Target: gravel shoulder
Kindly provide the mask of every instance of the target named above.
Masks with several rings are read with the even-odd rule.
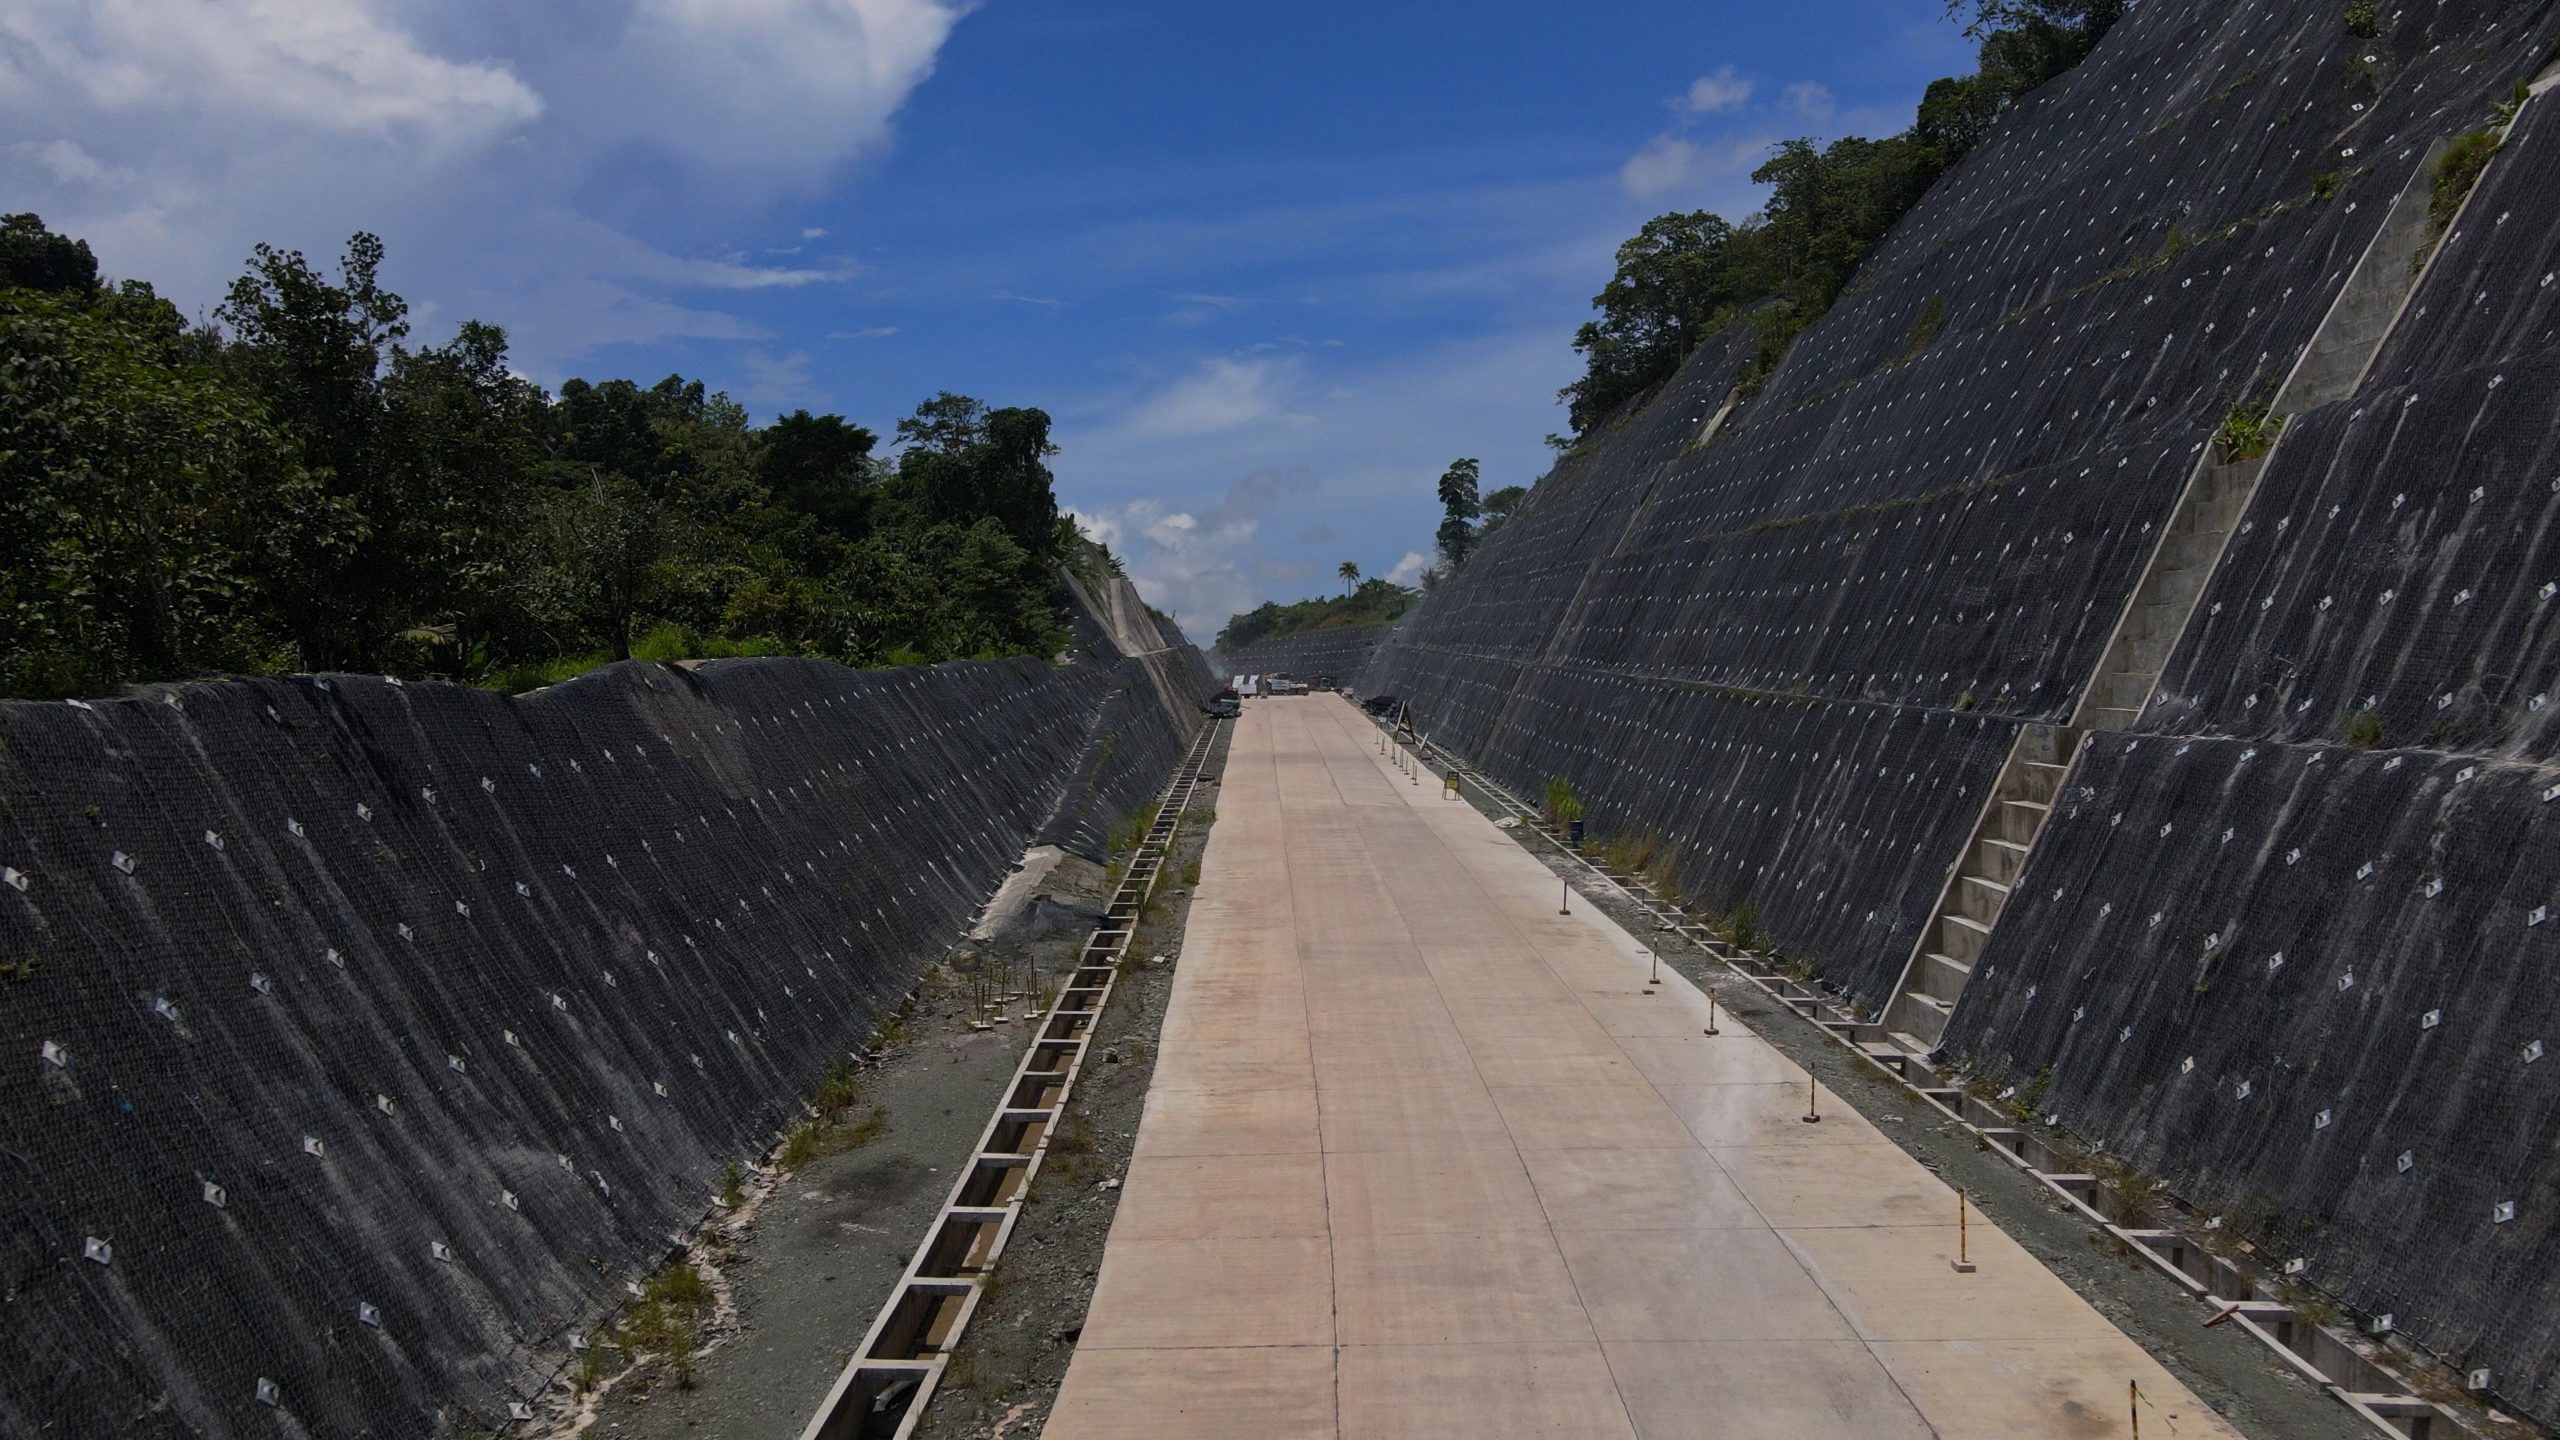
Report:
[[[975,1316],[915,1434],[918,1440],[1018,1440],[1037,1434],[1053,1403],[1084,1320],[1138,1129],[1201,855],[1213,817],[1229,738],[1222,729],[1163,871],[1165,876],[1136,934],[1060,1128]]]

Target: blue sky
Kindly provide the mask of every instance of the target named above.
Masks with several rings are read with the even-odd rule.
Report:
[[[538,379],[680,371],[732,392],[762,418],[795,406],[841,411],[882,431],[938,388],[1056,416],[1060,498],[1125,555],[1142,590],[1204,640],[1236,608],[1330,589],[1338,562],[1410,576],[1437,520],[1432,482],[1450,458],[1480,456],[1488,487],[1533,481],[1563,420],[1551,397],[1578,369],[1568,344],[1621,239],[1665,208],[1751,209],[1748,172],[1775,138],[1900,129],[1928,79],[1970,68],[1970,49],[1932,0],[1798,0],[1794,3],[1228,5],[828,0],[22,0],[0,22],[0,202],[91,238],[110,272],[151,278],[193,312],[209,306],[257,239],[333,256],[350,230],[378,231],[427,339],[468,315],[508,326],[521,367]]]

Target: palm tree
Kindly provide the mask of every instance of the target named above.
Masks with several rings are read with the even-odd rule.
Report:
[[[1347,588],[1356,588],[1361,575],[1360,567],[1354,562],[1346,560],[1339,565],[1337,574],[1345,583]]]

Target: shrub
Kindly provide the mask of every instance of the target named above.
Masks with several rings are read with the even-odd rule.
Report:
[[[1947,304],[1945,296],[1931,296],[1917,312],[1911,326],[1904,353],[1906,358],[1916,356],[1928,348],[1940,334],[1945,319]]]
[[[2485,170],[2490,159],[2502,146],[2502,137],[2494,130],[2482,129],[2457,137],[2436,164],[2428,213],[2431,231],[2439,237],[2449,229],[2458,210]]]
[[[2344,8],[2342,17],[2349,34],[2362,38],[2374,38],[2379,35],[2378,0],[2351,0]]]
[[[2386,737],[2384,719],[2378,711],[2360,710],[2348,715],[2344,725],[2344,738],[2347,744],[2359,749],[2372,750],[2383,748]]]
[[[1548,781],[1545,792],[1545,813],[1551,822],[1561,827],[1584,818],[1584,809],[1570,782],[1562,777],[1553,777]]]
[[[2214,442],[2220,461],[2234,463],[2258,459],[2271,451],[2285,423],[2285,417],[2273,414],[2270,407],[2234,399],[2227,403],[2225,413],[2214,435]]]

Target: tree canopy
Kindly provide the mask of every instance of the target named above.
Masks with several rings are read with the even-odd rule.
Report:
[[[1401,618],[1419,599],[1415,591],[1374,576],[1360,581],[1345,595],[1313,597],[1290,603],[1269,602],[1230,618],[1214,641],[1214,649],[1229,654],[1261,641],[1322,629],[1362,627],[1389,624]]]
[[[2077,64],[2124,13],[2124,0],[1949,0],[1947,9],[1979,43],[1976,73],[1931,83],[1908,130],[1880,139],[1849,136],[1824,144],[1802,138],[1781,142],[1751,177],[1769,189],[1761,211],[1736,223],[1706,211],[1668,213],[1650,221],[1617,251],[1615,272],[1593,301],[1597,315],[1577,331],[1573,347],[1585,358],[1586,374],[1560,392],[1577,435],[1669,377],[1704,338],[1747,317],[1756,329],[1757,350],[1743,371],[1746,394],[1776,366],[1792,339],[1830,307],[1864,257],[1939,176],[1984,139],[1997,118],[2026,93]]]
[[[261,245],[208,326],[191,325],[141,281],[102,282],[88,247],[22,214],[0,218],[0,695],[55,697],[201,673],[347,669],[525,685],[638,652],[660,659],[739,653],[796,654],[871,664],[1058,651],[1066,640],[1056,568],[1074,542],[1051,493],[1049,417],[943,392],[897,426],[905,448],[892,463],[875,454],[879,437],[839,416],[796,411],[757,428],[739,405],[694,379],[566,381],[551,395],[510,369],[504,330],[467,321],[443,345],[412,345],[406,303],[386,286],[381,242],[358,234],[333,270]]]

